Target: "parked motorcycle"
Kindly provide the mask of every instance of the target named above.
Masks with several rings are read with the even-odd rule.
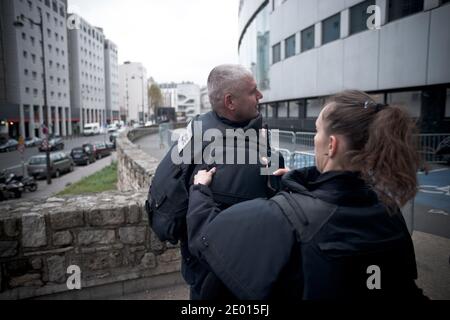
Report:
[[[16,181],[12,181],[8,183],[0,183],[0,201],[11,199],[20,199],[24,190],[24,185],[21,183]]]
[[[26,191],[33,192],[37,191],[38,187],[38,185],[36,181],[33,177],[25,177],[13,174],[12,172],[9,177],[9,181],[14,181],[22,183]]]

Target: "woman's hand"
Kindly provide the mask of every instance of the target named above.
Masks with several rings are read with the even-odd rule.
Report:
[[[286,169],[280,169],[274,172],[273,175],[276,176],[283,176],[289,172],[290,171],[287,167]]]
[[[203,185],[208,186],[211,184],[213,177],[213,176],[216,172],[216,168],[212,168],[210,171],[204,170],[199,171],[195,176],[194,179],[194,185],[198,185],[199,184]]]

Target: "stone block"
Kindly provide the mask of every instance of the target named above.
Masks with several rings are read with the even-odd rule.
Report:
[[[179,249],[169,249],[162,254],[157,257],[158,261],[159,262],[163,263],[167,263],[175,261],[181,260],[181,254]]]
[[[53,245],[56,246],[60,246],[71,245],[73,240],[73,239],[72,235],[70,231],[64,231],[62,232],[58,232],[53,235]]]
[[[125,223],[124,211],[120,208],[115,209],[111,208],[109,209],[93,210],[88,213],[89,218],[89,222],[91,226],[111,226],[120,225]]]
[[[10,220],[6,220],[3,222],[4,228],[4,234],[8,237],[15,237],[19,235],[18,220],[16,219],[8,219]]]
[[[136,204],[132,204],[128,206],[127,211],[127,223],[130,224],[135,224],[140,222],[141,218],[141,214],[139,206]]]
[[[84,225],[84,219],[82,211],[72,211],[68,212],[57,212],[50,215],[50,220],[51,226],[53,230],[61,230],[73,228],[80,227]]]
[[[156,258],[154,254],[152,253],[146,253],[141,260],[139,267],[145,269],[151,268],[155,268],[156,266]]]
[[[40,258],[32,258],[30,262],[33,269],[36,270],[40,270],[42,267],[42,259]]]
[[[60,256],[53,256],[47,259],[48,274],[48,278],[50,282],[61,283],[65,282],[66,278],[66,273],[65,258]]]
[[[85,265],[87,270],[94,271],[100,270],[120,267],[122,264],[122,254],[117,251],[115,252],[102,252],[90,255],[84,258]]]
[[[143,227],[126,227],[124,228],[120,228],[119,231],[119,239],[122,243],[135,245],[144,243],[146,238],[146,232],[147,228]]]
[[[0,258],[3,258],[12,257],[16,255],[17,255],[17,251],[18,243],[17,241],[0,241]]]
[[[45,246],[47,245],[46,228],[45,219],[43,215],[32,213],[34,214],[26,214],[22,216],[22,246],[26,248],[35,248]]]
[[[113,230],[83,230],[85,231],[81,231],[78,235],[78,244],[80,245],[103,244],[111,244],[115,242],[115,231]]]
[[[28,286],[32,287],[35,286],[42,286],[43,284],[41,280],[41,275],[39,274],[26,274],[24,275],[19,277],[15,277],[10,280],[9,284],[11,288],[15,288],[19,287]]]

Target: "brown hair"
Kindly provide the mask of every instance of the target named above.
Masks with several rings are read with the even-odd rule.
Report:
[[[420,159],[414,135],[417,133],[416,124],[405,109],[399,106],[379,104],[370,96],[363,92],[355,90],[349,90],[337,94],[328,99],[327,104],[329,108],[322,114],[326,129],[328,134],[339,134],[344,136],[349,146],[349,150],[345,156],[348,160],[351,167],[361,173],[362,177],[375,191],[382,202],[391,210],[405,205],[410,199],[414,198],[417,192],[417,171],[420,166]]]

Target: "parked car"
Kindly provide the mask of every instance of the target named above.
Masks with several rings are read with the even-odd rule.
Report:
[[[116,147],[116,142],[118,135],[119,137],[119,132],[115,132],[111,134],[109,138],[111,144],[112,143],[113,145],[114,150]]]
[[[6,152],[13,151],[17,150],[18,146],[18,144],[17,140],[11,139],[5,143],[1,145],[0,146],[0,152]]]
[[[62,173],[72,172],[74,168],[74,164],[72,158],[63,152],[55,152],[50,154],[50,172],[52,176],[58,178]],[[41,178],[45,178],[47,175],[47,168],[46,155],[38,155],[30,158],[28,162],[28,175],[33,177],[37,179]]]
[[[43,139],[36,137],[32,138],[27,138],[25,141],[25,145],[27,148],[31,147],[40,146],[42,144],[43,140]]]
[[[79,147],[72,149],[71,154],[71,156],[73,160],[76,165],[89,165],[92,163],[96,162],[96,157],[95,148],[91,145],[84,145],[83,147]]]
[[[64,150],[64,142],[61,138],[55,137],[53,138],[51,138],[48,143],[50,151]],[[47,151],[47,147],[46,149],[43,143],[39,147],[39,151],[41,152],[45,152]]]
[[[113,146],[110,144],[105,143],[107,142],[97,142],[93,145],[95,145],[97,159],[102,159],[100,158],[106,157],[111,155],[113,151]]]

